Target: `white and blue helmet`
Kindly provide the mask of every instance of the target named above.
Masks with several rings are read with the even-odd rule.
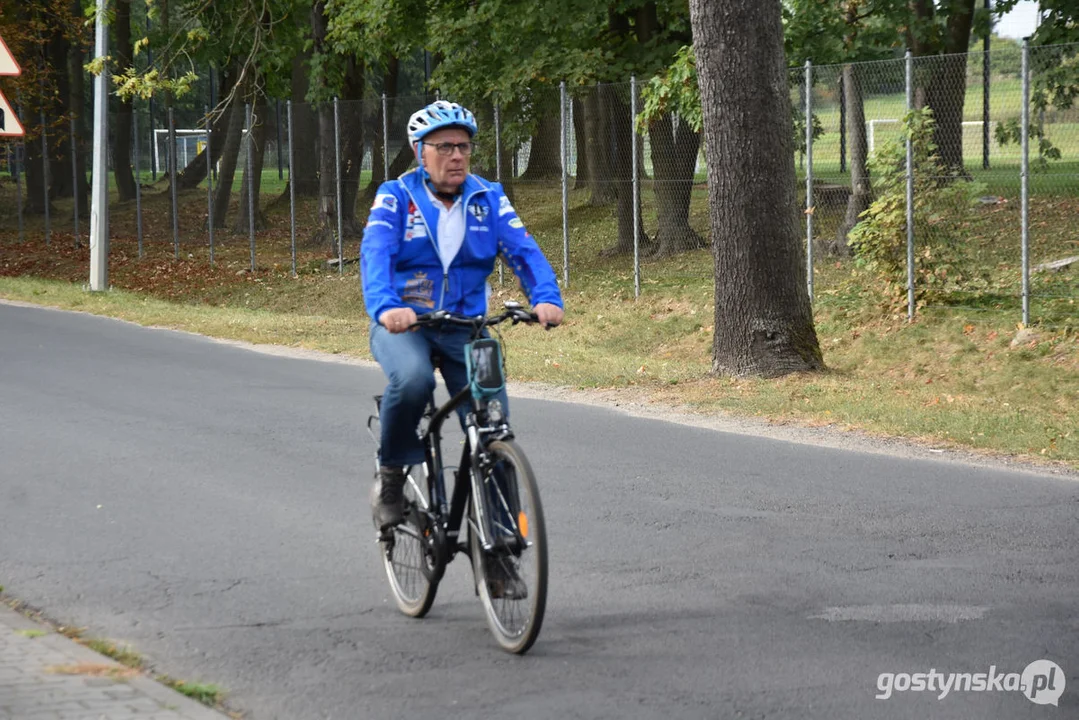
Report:
[[[468,132],[470,136],[474,136],[478,128],[473,114],[467,109],[456,103],[441,100],[437,100],[413,114],[408,121],[407,127],[410,143],[414,144],[421,141],[429,133],[439,129],[450,127],[459,127]]]

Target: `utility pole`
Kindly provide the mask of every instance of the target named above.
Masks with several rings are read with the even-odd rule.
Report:
[[[108,259],[109,247],[107,173],[107,94],[108,69],[103,65],[94,80],[93,150],[92,163],[92,183],[90,233],[90,291],[103,291],[108,289]],[[95,27],[95,59],[102,64],[107,54],[107,0],[97,0],[97,7]]]

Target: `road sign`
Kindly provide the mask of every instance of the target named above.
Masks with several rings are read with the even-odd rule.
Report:
[[[6,137],[23,136],[25,131],[11,105],[0,90],[0,137]],[[17,76],[21,74],[21,69],[4,41],[0,37],[0,76]]]
[[[10,51],[4,42],[0,37],[0,76],[8,75],[9,76],[17,76],[21,74],[21,69]]]
[[[23,136],[25,131],[18,118],[5,97],[0,91],[0,137],[14,137]]]

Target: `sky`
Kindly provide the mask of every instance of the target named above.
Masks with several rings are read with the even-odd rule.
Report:
[[[1037,14],[1039,3],[1035,0],[1023,0],[1016,5],[1017,6],[995,25],[995,33],[1000,36],[1019,40],[1032,34],[1036,27],[1038,19]]]

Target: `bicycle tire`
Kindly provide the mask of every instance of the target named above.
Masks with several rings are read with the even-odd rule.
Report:
[[[410,479],[405,485],[406,513],[404,524],[394,527],[392,541],[379,541],[380,552],[391,591],[399,610],[405,615],[416,618],[423,618],[430,609],[437,593],[438,586],[445,569],[445,541],[444,532],[437,521],[423,508],[430,505],[426,501],[426,488]],[[422,494],[424,502],[420,502],[417,493]]]
[[[512,495],[516,487],[515,538],[507,537],[512,547],[484,553],[477,531],[470,527],[469,542],[476,587],[484,608],[487,623],[499,646],[508,653],[523,654],[529,650],[539,635],[545,612],[548,578],[547,542],[543,512],[534,473],[523,451],[513,441],[494,441],[486,448],[494,460],[489,476],[479,484],[487,488],[497,472],[508,478],[504,468],[512,468],[516,482],[504,481],[509,493],[500,493],[499,503],[508,501],[504,494]],[[497,597],[498,592],[489,581],[494,563],[501,564],[503,575],[507,565],[513,566],[528,592],[524,598]],[[487,517],[493,517],[497,511],[487,497],[473,498],[470,507],[471,523],[477,523],[474,503],[483,501]],[[514,540],[525,540],[513,546]]]

